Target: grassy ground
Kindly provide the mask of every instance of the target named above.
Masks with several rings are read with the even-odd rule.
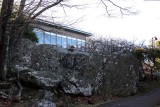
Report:
[[[141,94],[146,93],[153,89],[160,87],[160,78],[152,79],[151,80],[150,75],[147,75],[147,76],[146,80],[139,82],[138,86],[137,84],[138,92],[137,94]]]
[[[158,88],[160,87],[160,77],[156,79],[158,80],[157,81],[153,80],[148,80],[147,78],[147,80],[142,82],[142,84],[139,88],[139,93],[137,94],[141,94],[146,93],[153,89]],[[158,104],[154,107],[160,107],[160,104]]]

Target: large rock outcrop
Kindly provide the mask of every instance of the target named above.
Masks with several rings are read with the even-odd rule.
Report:
[[[94,54],[90,55],[89,53],[73,51],[73,52],[67,50],[59,47],[48,45],[37,45],[32,43],[28,40],[23,39],[20,45],[17,47],[19,51],[11,56],[11,71],[12,71],[11,75],[19,73],[21,81],[26,84],[31,84],[40,88],[51,90],[56,89],[60,90],[67,94],[72,94],[88,96],[92,95],[93,91],[101,90],[103,88],[108,94],[126,96],[136,92],[136,84],[138,80],[139,72],[141,71],[139,68],[139,62],[132,54],[128,53],[115,53],[109,57],[106,61],[98,54],[94,55]]]
[[[75,52],[71,52],[66,49],[61,48],[59,47],[48,45],[40,45],[32,44],[32,46],[26,45],[19,45],[18,48],[22,51],[17,51],[16,55],[12,55],[11,71],[12,71],[11,75],[19,73],[19,77],[22,82],[31,86],[37,87],[50,90],[57,89],[58,88],[65,93],[69,94],[73,94],[80,95],[88,96],[92,95],[92,91],[94,87],[91,87],[92,81],[94,80],[90,80],[85,77],[85,74],[83,77],[85,67],[88,61],[89,55],[88,53],[73,51]],[[30,42],[27,40],[22,40],[22,44],[27,44]],[[25,60],[26,56],[29,60]],[[30,49],[29,51],[27,50]]]

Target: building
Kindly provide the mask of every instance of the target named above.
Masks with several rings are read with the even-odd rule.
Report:
[[[31,25],[34,29],[34,31],[36,34],[38,38],[39,42],[39,44],[48,44],[60,46],[64,48],[66,48],[70,46],[74,46],[77,49],[82,49],[82,51],[85,47],[86,43],[86,38],[90,36],[92,36],[92,34],[87,32],[83,31],[73,28],[65,26],[60,25],[58,24],[54,24],[50,22],[39,19],[38,19],[33,23]]]

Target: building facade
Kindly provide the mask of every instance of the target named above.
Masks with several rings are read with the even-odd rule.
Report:
[[[39,20],[37,20],[33,23],[31,25],[34,29],[34,31],[36,34],[38,38],[39,42],[39,44],[49,44],[59,46],[65,48],[72,46],[74,46],[76,49],[83,50],[85,49],[86,42],[86,38],[90,36],[92,36],[92,34],[87,32],[82,31],[77,29],[65,26],[63,26],[56,24],[50,23],[50,22],[38,19]]]

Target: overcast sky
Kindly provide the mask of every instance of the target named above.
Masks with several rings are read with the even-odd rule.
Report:
[[[89,5],[85,5],[85,7],[78,7],[81,9],[73,9],[75,8],[69,9],[65,9],[66,13],[65,15],[62,8],[57,10],[60,12],[59,16],[61,20],[61,21],[69,23],[74,21],[72,20],[81,19],[77,21],[80,22],[72,25],[73,26],[82,30],[90,32],[98,36],[118,38],[126,39],[131,41],[133,40],[137,40],[137,42],[145,40],[146,42],[144,43],[148,44],[149,40],[153,37],[155,37],[160,38],[160,1],[134,0],[112,0],[114,1],[119,5],[123,7],[127,7],[131,6],[134,8],[133,11],[137,10],[138,11],[138,15],[133,15],[125,16],[121,17],[120,12],[114,7],[109,4],[109,9],[112,10],[112,13],[117,13],[114,15],[118,16],[113,18],[109,18],[106,14],[105,8],[101,5],[100,0],[74,0],[70,3],[75,4],[91,4]],[[48,15],[50,15],[51,16],[52,15],[48,13]]]

